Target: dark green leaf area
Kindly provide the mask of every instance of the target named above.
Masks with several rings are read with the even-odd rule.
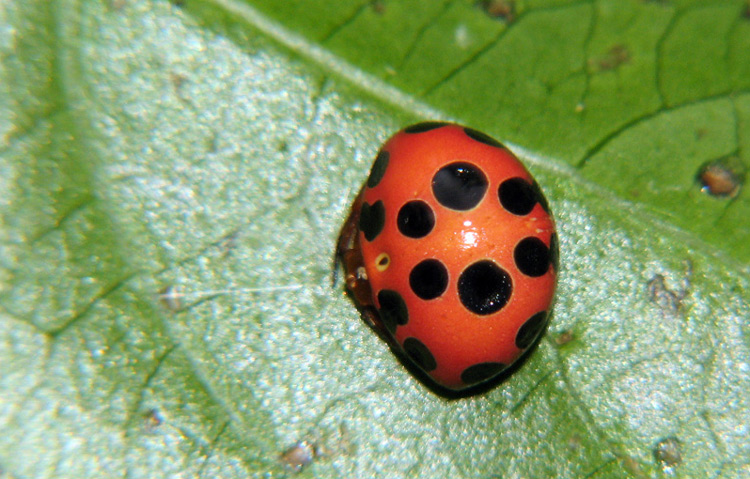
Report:
[[[285,2],[310,16],[280,17],[274,2],[256,1],[258,8],[286,25],[297,25],[302,33],[353,64],[471,126],[500,139],[584,169],[587,180],[619,193],[626,185],[630,192],[622,196],[674,221],[682,228],[746,264],[750,261],[750,249],[740,239],[747,235],[747,198],[742,194],[729,205],[693,197],[695,171],[685,171],[711,159],[711,155],[736,154],[749,165],[748,126],[746,93],[750,88],[750,24],[743,0],[711,2],[675,1],[558,1],[512,2],[512,18],[499,21],[475,2],[362,2],[358,8],[342,9],[334,27],[319,28],[318,13],[306,11],[301,1]],[[697,137],[688,142],[709,145],[713,151],[688,150],[665,163],[665,152],[672,150],[675,138],[688,133]],[[665,125],[657,135],[652,129],[649,149],[626,148],[627,141],[661,120]],[[674,208],[682,202],[666,201],[661,196],[688,195],[690,208]],[[650,174],[655,169],[676,167],[678,175],[667,179]],[[679,117],[680,132],[666,124]],[[601,162],[602,175],[587,165]],[[722,138],[710,137],[714,131]]]

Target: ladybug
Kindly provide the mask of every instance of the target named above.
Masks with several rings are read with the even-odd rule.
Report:
[[[517,360],[535,341],[546,326],[555,289],[558,266],[558,242],[553,218],[541,189],[519,160],[503,144],[476,130],[451,123],[423,122],[400,130],[383,145],[340,233],[336,254],[343,265],[346,289],[365,318],[398,354],[412,362],[440,387],[450,391],[461,391],[495,378]]]

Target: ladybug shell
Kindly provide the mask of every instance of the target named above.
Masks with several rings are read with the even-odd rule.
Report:
[[[530,347],[545,327],[555,287],[557,264],[557,236],[547,203],[535,181],[517,158],[500,143],[478,131],[452,124],[422,123],[402,130],[386,142],[379,153],[363,191],[358,240],[374,304],[383,327],[405,354],[438,384],[454,391],[486,381],[502,372]]]

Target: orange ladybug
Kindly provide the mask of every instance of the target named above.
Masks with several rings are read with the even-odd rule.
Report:
[[[487,382],[509,368],[535,341],[546,326],[555,289],[558,266],[558,239],[547,201],[532,176],[508,149],[484,133],[451,123],[424,122],[400,130],[381,147],[366,182],[353,205],[338,241],[337,258],[343,263],[347,290],[364,316],[391,345],[394,350],[412,362],[440,387],[457,392]]]

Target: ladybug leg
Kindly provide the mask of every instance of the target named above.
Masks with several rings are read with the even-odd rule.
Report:
[[[340,261],[344,267],[345,273],[348,277],[350,270],[350,265],[351,261],[347,261],[347,256],[351,256],[353,251],[357,249],[359,245],[357,237],[359,232],[359,221],[362,202],[362,191],[360,191],[351,208],[350,213],[339,234],[333,260],[332,275],[332,285],[335,289],[338,278],[338,265]]]
[[[339,278],[339,261],[343,265],[345,274],[348,274],[349,268],[345,256],[357,246],[357,233],[359,233],[359,210],[362,203],[362,195],[361,191],[355,200],[348,217],[341,228],[339,234],[339,238],[336,242],[336,249],[333,254],[333,261],[331,267],[331,287],[335,288]]]
[[[344,271],[348,276],[349,270],[349,262],[346,261],[345,257],[358,246],[357,235],[359,232],[359,213],[362,206],[362,192],[360,191],[356,198],[347,218],[339,233],[339,238],[336,244],[336,250],[333,255],[333,266],[331,269],[331,285],[335,288],[338,281],[338,266],[339,260],[344,267]]]
[[[335,262],[340,261],[343,266],[345,287],[354,300],[360,310],[373,306],[372,293],[364,264],[359,241],[359,222],[363,195],[361,190],[352,206],[350,215],[341,230],[337,244]]]
[[[384,339],[388,339],[388,335],[373,303],[372,292],[361,252],[359,238],[359,221],[363,195],[361,190],[353,204],[349,217],[342,228],[338,240],[334,262],[334,286],[337,278],[335,274],[337,264],[340,262],[343,266],[345,287],[361,314],[364,321]]]
[[[357,236],[359,232],[359,223],[361,208],[363,201],[363,188],[362,188],[355,199],[350,210],[349,216],[341,229],[337,243],[336,254],[337,259],[341,257],[345,252],[354,249]]]

